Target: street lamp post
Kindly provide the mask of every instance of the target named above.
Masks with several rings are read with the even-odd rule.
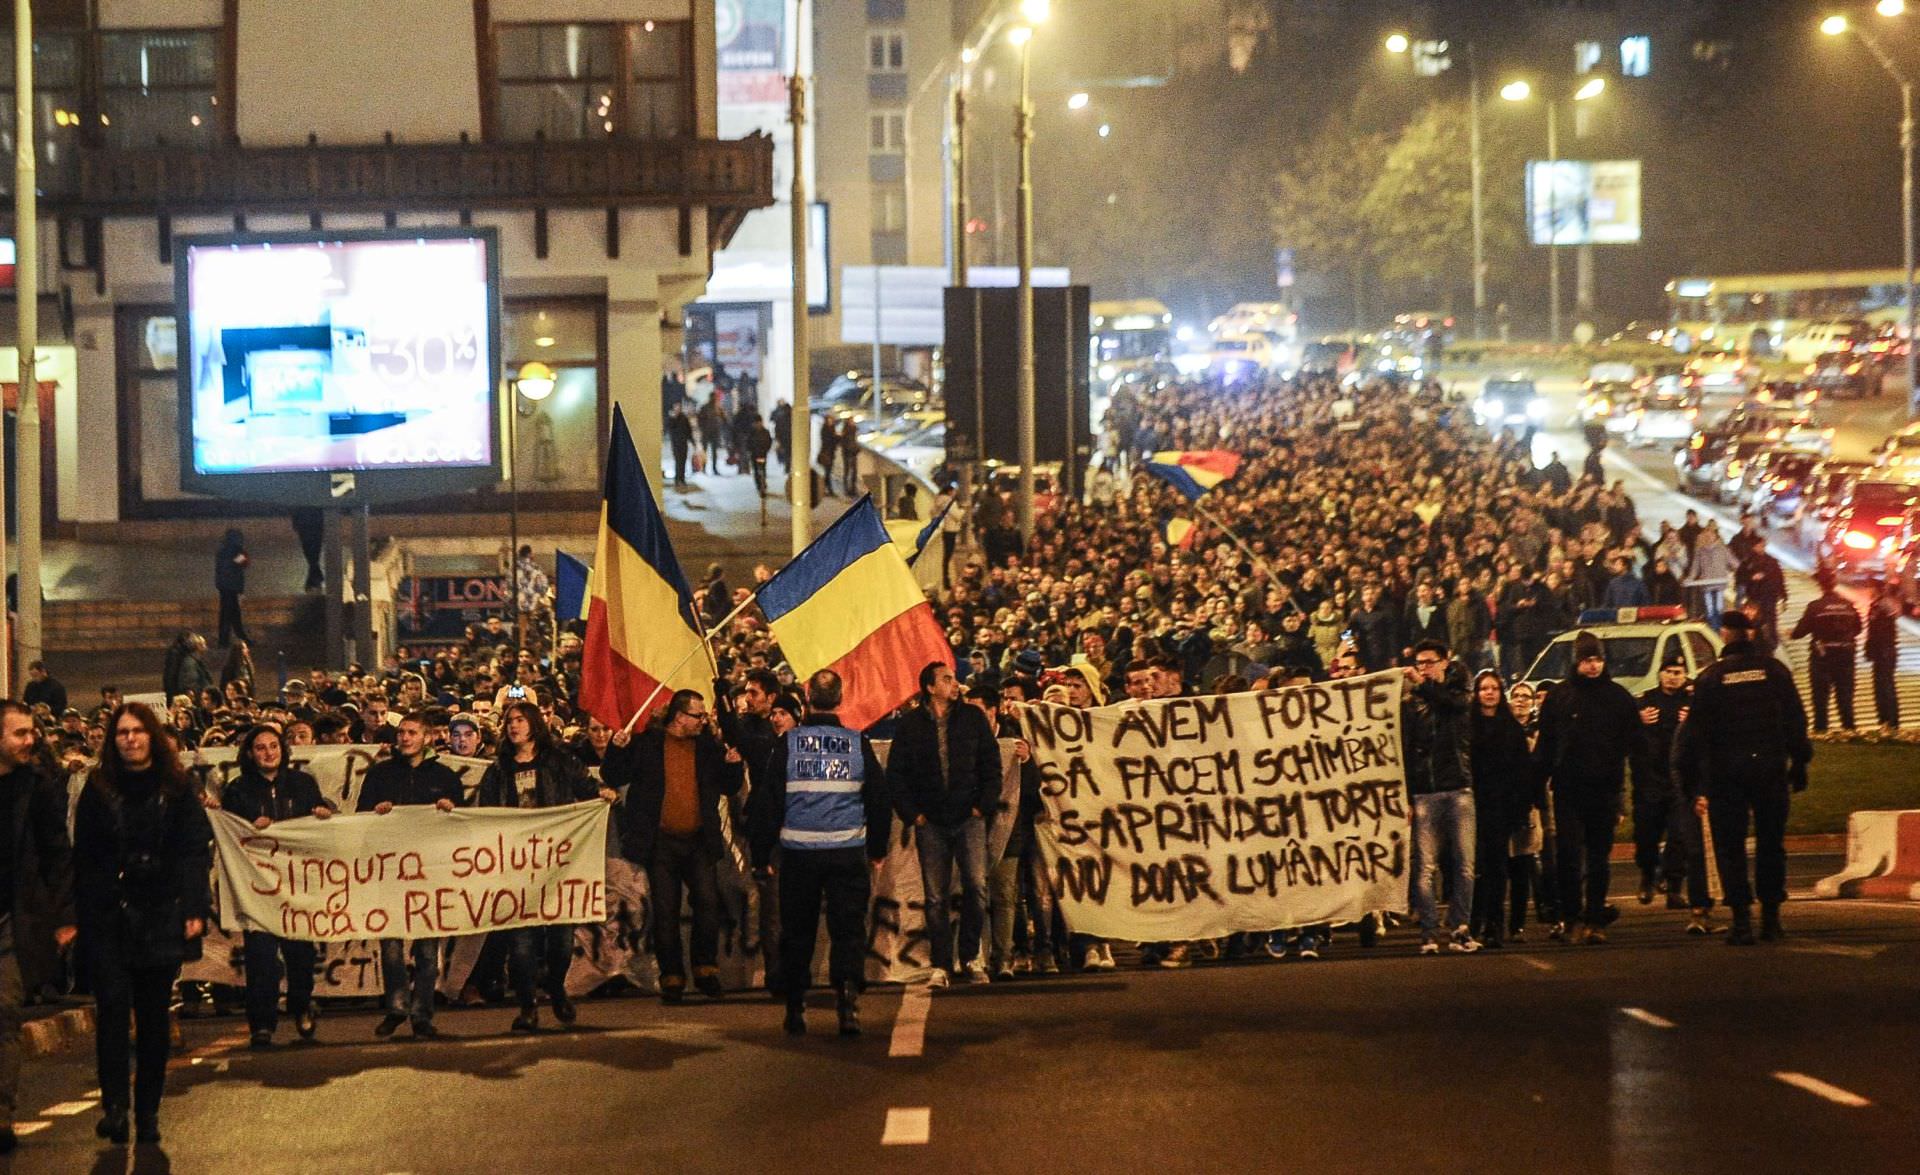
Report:
[[[509,398],[509,422],[508,439],[510,506],[510,542],[506,588],[517,653],[524,645],[524,620],[518,595],[519,522],[517,420],[520,410],[519,401],[522,397],[535,404],[551,396],[556,386],[556,375],[546,364],[535,361],[522,366],[511,381],[512,394]]]
[[[806,85],[796,42],[789,89],[792,142],[791,213],[792,271],[793,389],[789,430],[789,458],[788,475],[791,510],[790,546],[792,555],[798,556],[810,543],[812,502],[811,467],[810,350],[807,281],[807,190],[804,166],[804,134],[806,118]],[[874,377],[876,402],[880,393],[881,376],[876,362]],[[876,304],[878,295],[878,270],[876,266]]]
[[[1561,334],[1561,285],[1560,249],[1557,238],[1557,222],[1558,100],[1550,96],[1544,96],[1547,118],[1547,174],[1549,274],[1549,342],[1558,344]],[[1510,102],[1524,102],[1533,95],[1533,87],[1525,80],[1515,80],[1501,87],[1501,97]],[[1603,79],[1595,77],[1582,84],[1572,95],[1573,102],[1588,101],[1600,95],[1606,87]]]
[[[1920,313],[1920,304],[1916,303],[1915,192],[1914,181],[1915,129],[1912,78],[1895,60],[1875,36],[1840,15],[1827,17],[1820,27],[1830,37],[1852,32],[1899,87],[1902,101],[1901,138],[1902,162],[1902,226],[1907,342],[1906,367],[1909,415],[1920,418],[1920,342],[1916,334],[1916,318]],[[1883,1],[1877,10],[1886,16],[1898,16],[1904,11],[1904,4]]]
[[[1020,469],[1017,509],[1018,524],[1023,543],[1031,543],[1034,527],[1036,436],[1034,314],[1032,276],[1032,218],[1031,151],[1033,110],[1030,96],[1031,44],[1036,25],[1047,17],[1050,0],[1023,0],[1022,12],[1029,23],[1014,27],[1009,36],[1020,52],[1019,83],[1014,132],[1017,147],[1016,230],[1018,281],[1017,298],[1017,397]]]
[[[16,463],[18,536],[17,599],[18,657],[22,669],[41,657],[41,566],[40,423],[36,361],[38,327],[37,188],[34,118],[32,14],[30,0],[15,0],[15,143],[16,147],[15,190],[18,389],[16,428]],[[11,696],[11,683],[4,642],[0,642],[0,696]],[[4,570],[4,559],[0,559],[0,579]]]
[[[1484,322],[1487,297],[1483,203],[1484,180],[1480,86],[1475,45],[1470,40],[1465,43],[1469,81],[1469,110],[1471,261],[1474,310],[1472,325],[1474,339],[1484,338]],[[1388,52],[1398,55],[1408,53],[1412,47],[1411,39],[1404,33],[1392,33],[1385,39],[1384,46]]]

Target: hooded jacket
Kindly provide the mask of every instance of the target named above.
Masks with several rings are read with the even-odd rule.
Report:
[[[1606,795],[1617,799],[1624,782],[1626,765],[1630,759],[1644,771],[1647,740],[1633,695],[1604,673],[1592,679],[1576,672],[1553,689],[1540,711],[1540,739],[1535,751],[1538,770],[1562,795],[1578,792],[1589,797]]]

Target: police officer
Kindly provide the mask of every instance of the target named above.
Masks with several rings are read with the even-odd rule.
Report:
[[[785,1032],[804,1034],[804,1005],[823,900],[830,942],[829,978],[836,992],[840,1035],[858,1036],[857,996],[863,985],[872,872],[880,867],[888,851],[893,816],[884,771],[867,737],[843,725],[836,712],[843,698],[843,680],[832,670],[820,670],[807,682],[808,715],[779,742],[766,769],[755,776],[748,815],[752,857],[757,877],[775,875],[774,848],[780,848],[777,869],[781,919],[781,969],[786,999]]]
[[[1875,582],[1874,594],[1869,606],[1866,627],[1865,654],[1872,668],[1872,678],[1877,719],[1883,728],[1900,727],[1900,707],[1895,678],[1898,656],[1898,623],[1903,611],[1897,586],[1889,577]]]
[[[1739,612],[1728,612],[1722,619],[1723,654],[1697,680],[1688,718],[1680,727],[1674,756],[1699,815],[1711,815],[1713,847],[1733,921],[1729,945],[1754,945],[1750,904],[1757,888],[1762,911],[1762,938],[1772,942],[1782,936],[1779,908],[1786,897],[1785,829],[1790,791],[1805,790],[1811,753],[1805,709],[1787,668],[1776,659],[1761,654],[1753,643],[1752,621]],[[1746,847],[1749,812],[1752,817],[1756,842],[1753,884],[1749,884]]]
[[[1828,696],[1834,696],[1843,728],[1850,731],[1855,728],[1854,704],[1856,643],[1862,631],[1862,620],[1856,607],[1837,592],[1834,571],[1823,567],[1814,576],[1823,594],[1808,604],[1790,635],[1794,639],[1810,637],[1810,675],[1813,700],[1814,732],[1823,733],[1828,729]]]

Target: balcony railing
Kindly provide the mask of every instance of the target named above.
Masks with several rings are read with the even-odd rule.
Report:
[[[772,204],[772,139],[760,132],[739,140],[690,139],[581,142],[473,143],[271,147],[162,147],[135,149],[82,149],[71,190],[49,189],[44,199],[53,210],[84,215],[153,215],[340,210],[394,211],[487,208],[545,208],[638,206],[756,208]]]

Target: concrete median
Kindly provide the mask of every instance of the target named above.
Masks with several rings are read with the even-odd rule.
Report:
[[[1848,824],[1846,864],[1842,871],[1819,881],[1815,888],[1817,896],[1827,898],[1844,897],[1920,901],[1920,810],[1866,811],[1851,813]]]

